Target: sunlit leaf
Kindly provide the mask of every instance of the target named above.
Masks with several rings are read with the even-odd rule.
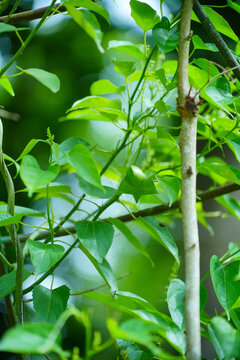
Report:
[[[28,239],[27,244],[35,271],[36,275],[46,271],[60,259],[64,253],[64,247],[54,244],[47,244],[35,241]]]
[[[59,165],[55,164],[56,165],[52,165],[46,170],[42,170],[39,165],[37,161],[34,157],[30,155],[26,155],[22,160],[20,170],[20,175],[22,180],[26,186],[27,187],[29,196],[32,196],[32,194],[38,187],[43,186],[48,184],[55,179],[58,174],[59,170]]]
[[[90,184],[84,180],[82,178],[78,177],[78,184],[81,191],[82,191],[87,195],[93,198],[106,199],[107,199],[113,196],[116,192],[117,191],[113,188],[108,186],[103,186],[103,189],[101,189]]]
[[[0,79],[0,85],[12,96],[16,95],[15,94],[11,84],[9,80],[7,79],[9,78],[3,77],[1,78]],[[0,24],[0,25],[4,25],[2,24]]]
[[[157,23],[154,27],[152,31],[153,37],[156,43],[162,54],[165,54],[172,51],[177,47],[179,40],[179,34],[177,33],[173,33],[165,28],[163,28],[161,23]]]
[[[67,155],[67,158],[70,165],[75,169],[79,176],[83,178],[84,180],[97,187],[101,189],[103,189],[101,183],[100,176],[93,158],[90,152],[86,146],[81,144],[76,144],[72,149]]]
[[[194,47],[195,50],[199,49],[204,50],[216,52],[218,51],[218,49],[215,44],[211,43],[204,43],[202,39],[197,35],[194,35],[192,38],[193,43]]]
[[[108,49],[112,49],[120,51],[129,55],[133,56],[137,58],[143,59],[145,58],[144,49],[144,45],[140,44],[135,44],[128,41],[123,41],[113,40],[108,43]]]
[[[60,88],[60,81],[58,77],[56,75],[44,70],[35,68],[28,68],[30,69],[21,70],[25,73],[33,77],[41,83],[48,88],[54,93],[58,92]]]
[[[143,173],[141,169],[135,166],[131,166],[128,170],[126,175],[125,177],[120,184],[118,192],[123,193],[132,194],[134,197],[137,202],[141,196],[144,195],[149,194],[153,194],[157,192],[153,182],[152,176],[147,176]]]
[[[131,15],[135,21],[137,25],[143,29],[145,31],[152,29],[154,25],[160,21],[160,19],[156,12],[152,7],[147,4],[146,3],[135,0],[131,0],[130,2],[131,10]]]
[[[121,93],[122,89],[121,87],[118,87],[108,80],[102,79],[104,80],[98,80],[93,83],[90,88],[91,95],[93,96],[106,94],[117,93]]]
[[[77,7],[77,6],[85,8],[89,10],[93,11],[98,14],[105,18],[110,25],[109,19],[109,15],[108,12],[105,8],[98,4],[93,2],[90,0],[66,0],[68,1],[61,0],[61,1],[64,5],[64,6],[68,4]]]

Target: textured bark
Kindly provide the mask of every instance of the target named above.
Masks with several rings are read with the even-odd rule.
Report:
[[[188,78],[188,67],[189,47],[191,36],[191,15],[193,3],[192,0],[184,0],[182,10],[180,29],[180,34],[178,60],[178,110],[180,114],[182,122],[182,128],[180,137],[181,161],[182,165],[181,172],[182,176],[181,189],[181,205],[184,241],[185,269],[185,282],[186,286],[185,299],[185,314],[186,326],[187,348],[187,360],[201,360],[200,316],[199,306],[200,304],[199,294],[200,280],[199,257],[200,259],[199,248],[198,229],[196,207],[196,141],[197,123],[198,99],[194,90],[190,88]]]

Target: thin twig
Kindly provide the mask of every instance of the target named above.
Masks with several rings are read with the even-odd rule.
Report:
[[[240,185],[233,183],[235,184],[229,184],[215,188],[216,189],[200,192],[202,193],[197,194],[196,202],[202,202],[214,199],[214,198],[240,190]],[[141,210],[133,212],[134,218],[142,217],[151,216],[157,215],[165,212],[177,209],[181,206],[179,201],[175,201],[171,206],[164,204]],[[76,232],[75,226],[70,226],[65,229],[60,230],[53,236],[56,238],[66,236],[70,234],[68,233],[75,234]],[[41,240],[45,239],[50,235],[50,231],[44,231],[37,235],[33,240]],[[133,216],[127,214],[123,215],[116,217],[116,218],[123,222],[133,221]],[[24,242],[32,236],[32,233],[28,233],[26,234],[19,234],[19,238],[21,242]],[[8,236],[2,237],[0,241],[8,245],[12,244]],[[104,219],[101,219],[101,221],[108,221],[108,217]]]
[[[93,292],[102,288],[106,287],[107,285],[108,284],[104,283],[100,285],[86,290],[78,291],[77,291],[70,293],[70,296],[81,295],[91,292]],[[128,272],[120,276],[115,278],[116,281],[118,281],[130,275],[131,273],[132,272]],[[24,300],[24,303],[28,303],[33,301],[32,297],[31,299]]]

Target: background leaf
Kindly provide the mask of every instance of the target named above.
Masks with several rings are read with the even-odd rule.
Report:
[[[54,93],[58,92],[60,88],[60,81],[58,77],[56,75],[44,70],[35,68],[28,68],[30,69],[21,70],[25,73],[33,77],[41,83],[48,88]]]

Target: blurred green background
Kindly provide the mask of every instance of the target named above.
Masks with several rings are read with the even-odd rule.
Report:
[[[75,101],[90,94],[89,90],[91,83],[105,76],[113,81],[113,75],[108,54],[101,54],[94,43],[69,16],[61,15],[56,15],[47,23],[43,27],[18,60],[17,65],[24,69],[29,68],[40,68],[56,74],[61,82],[61,90],[55,94],[26,74],[11,80],[16,95],[12,97],[4,90],[0,88],[0,105],[8,111],[18,113],[21,117],[18,122],[3,119],[4,129],[4,152],[16,159],[31,138],[47,138],[46,130],[49,126],[55,137],[55,141],[59,143],[71,136],[89,137],[89,133],[93,130],[92,125],[86,122],[72,121],[59,123],[59,119]],[[138,294],[152,303],[161,311],[168,311],[164,302],[166,295],[166,288],[175,270],[173,260],[162,247],[146,238],[138,228],[133,228],[134,232],[146,246],[155,263],[155,268],[131,247],[124,238],[119,235],[116,237],[108,258],[117,276],[130,272],[128,276],[119,282],[120,289]],[[86,258],[76,249],[72,255],[57,269],[54,285],[58,286],[66,283],[74,290],[84,290],[103,283]],[[102,44],[105,50],[109,40],[130,40],[137,43],[143,43],[143,34],[135,26],[126,13],[125,6],[129,1],[118,1],[106,0],[101,3],[109,9],[112,25],[110,29],[104,20],[99,18],[104,35]],[[223,220],[211,220],[217,235],[212,238],[204,229],[200,228],[200,235],[202,247],[203,275],[208,269],[209,259],[213,253],[220,255],[226,250],[228,240],[238,240],[236,233],[232,232],[232,238],[226,240],[222,228],[227,229],[226,221],[233,230],[238,224],[233,219]],[[75,304],[81,308],[91,308],[94,328],[102,333],[104,338],[108,337],[105,325],[105,317],[113,313],[101,305],[90,301],[82,297],[72,297],[70,302]],[[16,51],[20,44],[15,34],[0,35],[0,67],[4,65]],[[68,349],[82,344],[83,330],[74,320],[70,320],[64,331],[64,346]],[[102,123],[94,127],[95,136],[110,149],[115,145],[117,139],[110,134],[112,130],[109,123]],[[38,144],[32,153],[44,168],[49,155],[49,148],[44,144]],[[181,223],[178,221],[169,225],[182,255]],[[17,11],[21,11],[48,5],[49,1],[29,1],[23,0]],[[181,1],[166,0],[165,5],[165,12],[177,14],[181,5]],[[28,198],[26,193],[17,193],[16,200],[17,205],[33,206],[33,200]],[[232,13],[224,9],[225,18],[231,18],[231,25],[237,34],[239,34],[239,22],[232,23]],[[98,359],[114,359],[114,348],[99,355]],[[7,197],[3,181],[0,178],[0,201],[6,201]],[[63,213],[67,208],[66,203],[56,203],[54,207]],[[206,35],[199,24],[193,24],[196,32],[202,32],[203,38],[207,40]],[[22,181],[18,177],[15,182],[17,190],[23,188]],[[145,1],[158,9],[159,1]],[[209,311],[213,314],[215,303],[209,302]],[[16,73],[15,63],[9,70],[9,74]],[[25,310],[30,320],[31,316],[31,306]],[[206,345],[207,358],[213,356]],[[45,207],[44,201],[39,201],[37,207]],[[72,181],[71,176],[63,175],[62,180],[68,179]],[[212,202],[206,209],[216,209]],[[121,82],[121,78],[115,77],[115,83]],[[200,182],[199,188],[204,189],[205,184]],[[119,319],[126,315],[114,314]],[[26,26],[32,26],[37,22],[33,21]],[[182,266],[178,276],[183,276]],[[152,41],[150,34],[148,40],[151,45]],[[219,56],[218,61],[225,64]],[[200,1],[202,4],[211,2]],[[222,0],[217,2],[222,5]],[[170,56],[176,57],[176,53]]]

